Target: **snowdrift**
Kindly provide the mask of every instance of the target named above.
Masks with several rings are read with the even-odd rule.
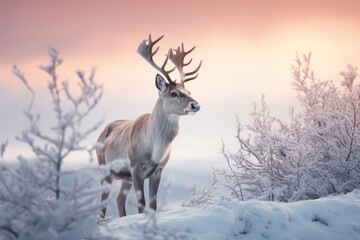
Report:
[[[255,201],[240,202],[236,201],[223,201],[210,205],[205,205],[193,208],[181,208],[165,212],[151,213],[134,215],[114,220],[105,226],[110,230],[109,234],[124,239],[191,239],[210,240],[233,239],[272,239],[276,240],[287,239],[303,240],[312,239],[325,239],[329,240],[348,239],[360,239],[360,191],[357,190],[349,194],[292,203],[286,203]]]

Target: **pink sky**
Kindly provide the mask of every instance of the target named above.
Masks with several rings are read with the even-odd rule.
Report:
[[[65,62],[59,71],[61,79],[75,80],[74,71],[79,68],[88,72],[94,65],[98,69],[96,79],[105,86],[105,95],[98,109],[99,114],[106,113],[106,122],[122,118],[133,118],[143,113],[151,111],[157,95],[154,83],[155,72],[136,52],[137,46],[150,32],[155,36],[166,35],[160,43],[159,62],[169,47],[175,47],[183,41],[187,47],[198,46],[193,55],[195,64],[202,59],[203,63],[198,79],[187,85],[193,95],[202,105],[202,109],[197,116],[182,119],[181,134],[175,141],[173,156],[197,156],[201,158],[221,158],[218,153],[221,145],[221,138],[230,143],[235,132],[234,114],[239,114],[241,120],[247,124],[253,101],[258,101],[262,92],[266,95],[271,109],[275,114],[286,116],[289,105],[296,102],[291,86],[291,67],[296,51],[305,52],[312,51],[315,74],[322,79],[340,80],[339,73],[349,63],[360,65],[360,1],[354,1],[197,1],[151,0],[137,1],[65,1],[47,0],[20,1],[2,0],[0,4],[0,109],[3,113],[0,126],[0,142],[17,134],[27,125],[21,114],[30,98],[23,86],[10,72],[11,66],[15,63],[24,71],[30,83],[38,87],[39,110],[50,104],[40,100],[47,99],[45,82],[47,77],[36,67],[47,62],[47,47],[52,46],[58,49]]]
[[[266,38],[272,37],[280,30],[290,32],[302,26],[313,27],[320,26],[318,33],[325,33],[335,27],[338,35],[346,30],[347,25],[352,25],[359,28],[360,18],[358,11],[360,7],[360,2],[356,1],[279,1],[196,1],[150,0],[138,1],[95,1],[91,0],[79,1],[37,1],[13,1],[5,0],[0,3],[1,51],[1,63],[42,56],[45,46],[54,45],[64,54],[79,55],[103,55],[128,54],[133,51],[140,39],[150,32],[156,35],[166,34],[170,43],[175,44],[182,41],[200,44],[211,39],[232,39],[236,38],[259,44]]]

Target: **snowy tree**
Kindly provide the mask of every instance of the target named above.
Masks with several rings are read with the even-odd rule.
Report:
[[[360,125],[360,84],[355,81],[358,76],[356,67],[348,64],[348,70],[340,73],[343,78],[340,89],[331,80],[323,81],[316,78],[310,67],[311,52],[307,55],[303,54],[301,58],[297,55],[292,69],[293,73],[293,82],[301,108],[297,115],[293,109],[290,110],[290,121],[286,122],[271,116],[270,111],[263,96],[259,105],[255,104],[251,115],[252,123],[245,128],[237,121],[237,138],[239,145],[238,151],[234,153],[227,152],[223,149],[223,154],[229,165],[229,169],[217,170],[225,178],[225,184],[236,198],[255,198],[273,201],[294,201],[304,199],[312,199],[333,194],[346,193],[360,187]]]
[[[95,131],[101,122],[94,124],[89,128],[83,129],[83,121],[98,103],[102,96],[103,88],[94,81],[95,70],[93,69],[89,77],[85,78],[84,72],[76,71],[79,78],[78,85],[80,90],[78,95],[72,94],[66,81],[60,82],[56,71],[62,62],[56,49],[49,48],[50,65],[40,67],[49,75],[48,88],[50,94],[54,113],[56,121],[50,130],[45,131],[40,125],[40,114],[34,114],[32,110],[35,98],[35,93],[22,72],[14,65],[13,72],[24,84],[32,95],[28,109],[24,113],[30,124],[29,128],[23,131],[18,140],[25,142],[35,154],[36,158],[28,159],[20,155],[18,164],[12,166],[2,161],[0,165],[0,239],[97,239],[101,236],[96,223],[99,206],[99,197],[101,190],[98,177],[102,172],[98,169],[89,167],[76,171],[62,171],[63,161],[74,151],[85,151],[91,154],[94,147],[87,147],[81,144],[91,132]],[[61,185],[61,180],[66,175],[72,178],[72,184],[70,188],[66,188]],[[3,158],[7,142],[1,145],[1,157]]]

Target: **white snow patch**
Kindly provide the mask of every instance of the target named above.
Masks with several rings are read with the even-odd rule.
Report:
[[[241,202],[237,201],[221,201],[212,205],[207,205],[191,208],[181,208],[165,212],[159,212],[155,214],[139,214],[113,220],[108,225],[111,235],[121,237],[125,239],[142,239],[145,231],[140,229],[148,228],[155,229],[158,235],[169,235],[174,234],[187,236],[192,239],[207,240],[236,239],[261,239],[280,240],[285,239],[300,240],[325,239],[330,240],[347,239],[360,239],[360,191],[356,190],[351,193],[344,195],[291,203],[256,201]],[[152,217],[157,220],[151,222]],[[166,239],[161,237],[152,239]]]

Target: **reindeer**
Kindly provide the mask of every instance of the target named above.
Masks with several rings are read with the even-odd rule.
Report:
[[[200,110],[200,106],[197,101],[192,98],[189,91],[185,88],[184,83],[193,80],[199,75],[197,73],[201,66],[202,60],[195,70],[186,73],[183,68],[191,63],[192,59],[185,63],[185,57],[195,49],[194,47],[188,51],[184,51],[184,44],[176,49],[169,49],[164,62],[160,68],[154,61],[153,56],[158,52],[159,47],[153,52],[153,46],[165,36],[163,36],[152,42],[150,33],[148,41],[144,40],[139,46],[137,52],[148,62],[164,76],[157,74],[155,78],[155,84],[158,90],[159,96],[157,100],[152,113],[144,114],[133,120],[117,120],[112,122],[107,125],[98,138],[98,142],[105,146],[97,149],[97,153],[98,163],[101,165],[109,163],[115,160],[119,160],[123,162],[122,168],[118,171],[111,170],[111,174],[103,180],[109,183],[110,187],[113,179],[121,179],[121,185],[116,198],[119,216],[121,217],[126,216],[125,202],[129,191],[134,184],[137,200],[138,212],[142,213],[145,207],[144,184],[144,180],[149,178],[149,194],[150,208],[156,211],[157,207],[157,195],[163,169],[169,160],[171,149],[171,144],[178,133],[179,129],[179,117],[183,115],[192,115]],[[170,75],[176,68],[179,72],[181,81],[179,83],[171,79]],[[164,70],[169,60],[176,66],[169,70]],[[110,190],[101,194],[101,201],[107,200]],[[102,217],[105,217],[107,206],[101,210]]]

